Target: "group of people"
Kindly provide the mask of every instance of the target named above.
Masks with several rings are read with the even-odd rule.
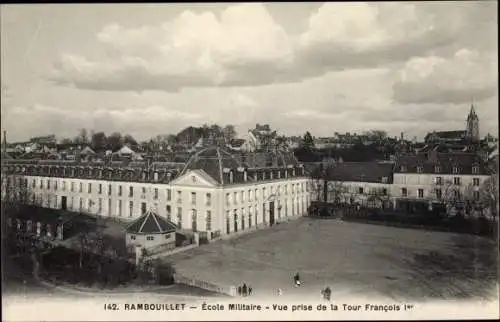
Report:
[[[329,286],[326,287],[326,288],[321,291],[322,296],[324,300],[330,301],[331,297],[331,294],[332,292]]]
[[[252,294],[252,288],[251,286],[247,286],[245,282],[243,285],[237,287],[237,289],[238,295],[243,296],[248,296]]]

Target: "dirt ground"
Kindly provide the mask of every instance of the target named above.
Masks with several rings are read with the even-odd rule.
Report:
[[[497,280],[498,254],[497,245],[493,240],[467,235],[398,228],[332,220],[303,218],[227,241],[220,241],[168,257],[181,274],[226,287],[245,283],[252,286],[255,295],[273,296],[279,287],[285,295],[319,298],[321,290],[328,285],[333,289],[333,295],[374,296],[402,300],[489,298],[498,298],[498,292],[493,289]],[[292,278],[298,271],[304,284],[299,288],[293,287]]]

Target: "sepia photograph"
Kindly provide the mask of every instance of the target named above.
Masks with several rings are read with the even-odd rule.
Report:
[[[372,1],[366,2],[156,3],[0,4],[2,321],[103,321],[342,320],[499,319],[499,296],[498,11],[497,1]]]

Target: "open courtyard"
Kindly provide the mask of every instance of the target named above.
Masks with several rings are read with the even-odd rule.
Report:
[[[296,220],[258,231],[230,240],[220,241],[168,257],[180,274],[218,285],[225,288],[246,284],[252,286],[254,296],[265,297],[275,296],[279,287],[284,297],[319,299],[322,288],[331,286],[333,299],[343,296],[364,296],[400,300],[423,301],[441,299],[498,299],[497,277],[498,248],[494,240],[475,236],[411,229],[407,229],[332,220],[301,218]],[[303,285],[298,288],[293,287],[292,277],[299,271]]]

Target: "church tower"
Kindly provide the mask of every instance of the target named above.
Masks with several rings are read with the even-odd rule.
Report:
[[[469,114],[467,118],[466,137],[467,140],[476,142],[479,141],[479,120],[474,108],[474,104],[471,104],[471,108]]]

